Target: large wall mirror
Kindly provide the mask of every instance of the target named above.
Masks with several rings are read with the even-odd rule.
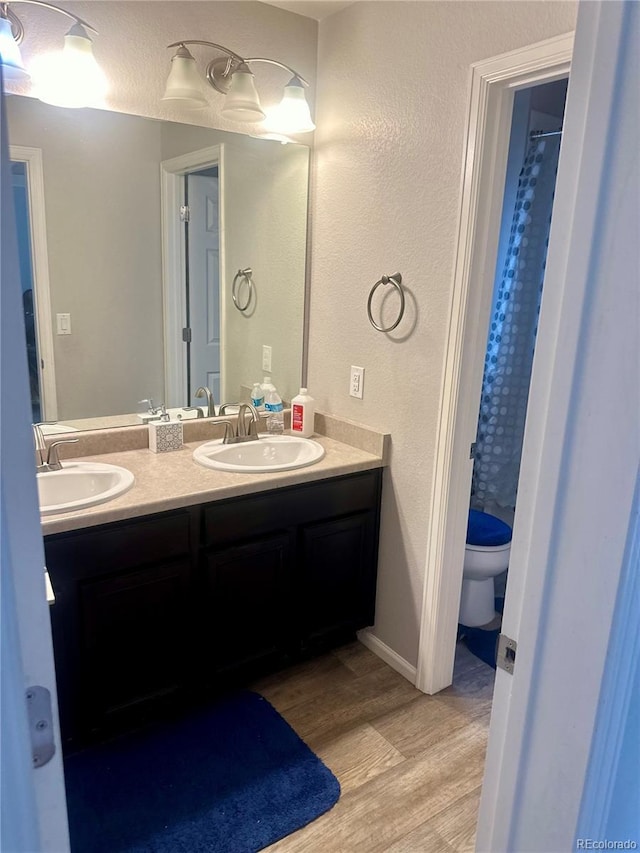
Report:
[[[305,145],[280,143],[228,132],[98,110],[65,110],[20,95],[6,98],[30,367],[34,420],[57,420],[63,428],[81,429],[142,423],[150,399],[173,410],[204,404],[193,396],[199,386],[209,386],[218,404],[246,398],[246,390],[268,373],[285,400],[297,393],[302,372],[309,152]]]

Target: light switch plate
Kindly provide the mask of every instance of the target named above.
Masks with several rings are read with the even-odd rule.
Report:
[[[271,372],[272,368],[272,346],[262,345],[262,370],[267,372]]]
[[[69,313],[57,313],[56,316],[56,326],[58,335],[71,335],[71,322]]]
[[[363,367],[351,366],[349,392],[350,396],[361,399],[363,398],[364,374],[365,370]]]

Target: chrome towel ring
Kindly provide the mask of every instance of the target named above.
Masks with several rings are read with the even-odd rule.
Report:
[[[244,312],[247,310],[251,301],[253,292],[252,268],[246,268],[244,269],[239,269],[233,280],[232,289],[232,298],[235,306],[239,311]],[[243,282],[247,284],[247,297],[244,305],[240,305],[239,292]]]
[[[402,287],[402,276],[399,272],[390,276],[384,275],[375,283],[370,292],[367,304],[367,312],[370,323],[377,330],[383,332],[389,332],[396,328],[402,319],[405,311],[405,298],[404,291]],[[384,285],[391,284],[398,292],[400,299],[400,304],[398,316],[394,323],[387,327],[383,327],[375,322],[373,318],[371,309],[374,293],[381,284]]]

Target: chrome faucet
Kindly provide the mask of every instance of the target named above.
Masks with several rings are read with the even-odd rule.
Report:
[[[155,405],[151,398],[146,398],[137,402],[140,404],[147,404],[148,408],[146,414],[140,416],[144,424],[155,421],[162,420],[169,420],[169,417],[167,413],[165,404]]]
[[[232,444],[258,440],[258,426],[260,419],[257,411],[253,405],[249,403],[238,404],[223,404],[219,411],[220,415],[224,415],[228,407],[238,407],[236,435],[233,435],[233,429],[229,430],[225,429],[224,444]],[[247,429],[246,418],[247,414],[251,415],[248,430]],[[230,421],[225,423],[230,425]]]
[[[206,396],[207,400],[207,417],[215,417],[215,407],[213,394],[209,388],[205,386],[201,386],[196,390],[194,395],[196,398],[200,398]]]
[[[59,446],[64,444],[77,443],[79,439],[64,439],[54,442],[47,448],[45,439],[42,430],[42,426],[48,425],[56,422],[40,422],[32,424],[34,435],[34,440],[37,457],[36,471],[40,473],[54,471],[58,471],[62,469],[62,464],[59,458]]]
[[[160,415],[159,414],[161,410],[161,406],[155,406],[152,398],[146,398],[137,402],[140,404],[148,404],[148,414],[152,416]]]

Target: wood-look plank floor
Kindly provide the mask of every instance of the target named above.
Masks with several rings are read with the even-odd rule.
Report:
[[[471,853],[473,849],[493,690],[494,671],[458,644],[453,686],[434,696],[425,696],[357,641],[314,660],[256,682],[252,687],[266,697],[339,779],[343,793],[334,808],[304,828],[267,848],[270,853]]]

